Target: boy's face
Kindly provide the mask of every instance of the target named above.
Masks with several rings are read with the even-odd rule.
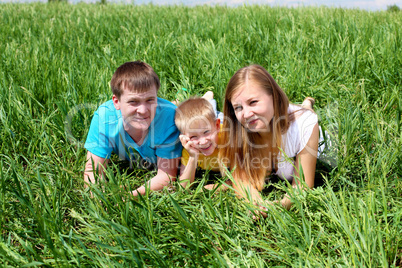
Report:
[[[212,154],[215,150],[217,146],[218,139],[218,135],[220,128],[220,120],[216,119],[214,123],[206,119],[204,120],[196,120],[190,123],[185,133],[184,133],[189,139],[189,140],[193,142],[193,147],[198,150],[203,154],[207,156]]]
[[[116,109],[121,111],[124,122],[124,126],[127,132],[133,131],[137,132],[139,131],[143,132],[147,131],[153,119],[154,119],[157,105],[157,91],[156,86],[152,86],[148,91],[140,93],[140,92],[131,91],[124,89],[119,99],[113,94],[113,102]]]

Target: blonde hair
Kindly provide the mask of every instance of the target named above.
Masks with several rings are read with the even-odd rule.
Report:
[[[198,120],[207,120],[210,122],[215,122],[216,118],[215,112],[211,104],[206,99],[198,97],[193,97],[188,99],[180,104],[176,110],[175,119],[175,123],[180,132],[184,133],[192,123]]]
[[[277,157],[281,143],[281,135],[285,133],[289,128],[290,122],[294,120],[293,115],[290,119],[288,112],[289,100],[285,93],[279,86],[268,72],[262,67],[258,65],[251,65],[240,69],[236,72],[230,80],[227,86],[225,95],[223,112],[225,116],[223,127],[222,140],[231,142],[227,142],[228,146],[221,148],[219,158],[228,161],[229,168],[233,169],[233,176],[243,180],[247,179],[257,190],[262,191],[264,180],[268,172],[272,171],[272,165],[276,165]],[[269,124],[268,134],[269,140],[263,139],[258,132],[251,132],[247,129],[243,127],[237,119],[232,105],[231,100],[236,91],[237,91],[248,82],[252,82],[265,90],[268,95],[272,96],[273,101],[274,115],[272,120]],[[269,160],[268,167],[262,164],[265,159]],[[221,166],[221,173],[225,172],[226,166]],[[252,166],[258,162],[260,166]]]

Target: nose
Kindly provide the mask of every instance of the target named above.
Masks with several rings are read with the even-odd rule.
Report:
[[[201,137],[199,140],[199,144],[202,145],[206,144],[208,141],[206,137],[204,136],[205,137]]]
[[[138,114],[142,114],[143,115],[147,113],[148,109],[148,107],[144,104],[142,104],[137,107],[137,112]]]
[[[243,117],[245,120],[249,119],[254,115],[252,111],[253,110],[249,108],[251,107],[243,107]]]

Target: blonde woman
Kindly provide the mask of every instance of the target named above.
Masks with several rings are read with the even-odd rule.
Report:
[[[311,109],[306,109],[289,103],[288,98],[269,73],[262,67],[258,65],[250,65],[237,71],[230,80],[226,89],[223,111],[225,118],[222,129],[223,140],[228,141],[220,149],[220,158],[223,164],[222,173],[227,168],[232,171],[234,180],[233,187],[239,197],[251,200],[262,208],[266,206],[259,193],[263,187],[266,177],[273,173],[291,182],[292,186],[303,188],[303,184],[310,188],[314,187],[314,178],[316,165],[319,136],[319,130],[317,116]],[[286,209],[291,207],[291,199],[286,195],[280,202]],[[309,102],[313,105],[314,100],[310,98],[305,101]]]

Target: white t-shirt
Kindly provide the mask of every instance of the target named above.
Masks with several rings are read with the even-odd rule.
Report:
[[[295,169],[294,164],[296,155],[302,151],[305,147],[307,143],[311,136],[314,127],[318,121],[317,115],[309,110],[303,110],[295,113],[295,120],[291,123],[287,132],[282,135],[282,145],[281,147],[286,156],[286,157],[281,153],[279,157],[276,171],[276,175],[277,175],[283,179],[285,179],[292,181]],[[293,112],[301,109],[301,107],[294,105],[290,104],[288,110],[289,114]]]

